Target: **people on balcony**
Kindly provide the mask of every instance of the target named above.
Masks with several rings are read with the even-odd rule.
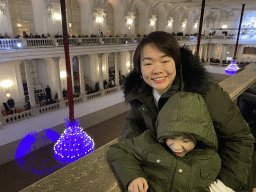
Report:
[[[28,38],[35,38],[35,37],[31,32],[30,35],[29,34]]]
[[[10,110],[13,108],[14,108],[15,103],[13,99],[12,98],[11,96],[7,101],[8,106]]]
[[[41,36],[37,33],[36,32],[34,38],[41,38]]]
[[[51,90],[49,85],[48,84],[45,90],[46,94],[46,97],[47,99],[51,99],[52,98],[51,95]]]
[[[24,31],[23,32],[23,38],[29,38],[28,34]]]

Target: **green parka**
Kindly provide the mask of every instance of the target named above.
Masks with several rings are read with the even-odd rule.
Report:
[[[131,181],[139,177],[143,177],[147,180],[149,187],[148,192],[201,192],[210,191],[209,187],[217,177],[221,168],[221,159],[217,152],[218,140],[210,116],[203,99],[199,94],[183,92],[179,92],[171,97],[162,108],[158,115],[156,126],[158,131],[147,130],[139,136],[110,146],[109,158],[118,176],[126,189]],[[174,155],[165,143],[165,138],[181,134],[187,134],[191,135],[197,139],[196,147],[185,156],[181,158]]]
[[[253,144],[255,141],[246,122],[244,120],[235,102],[232,102],[227,92],[224,92],[218,83],[209,80],[209,75],[199,61],[197,57],[192,54],[192,52],[185,48],[181,48],[181,69],[178,71],[173,84],[169,90],[160,97],[157,108],[155,104],[152,92],[152,88],[143,81],[138,74],[133,71],[125,78],[124,91],[126,101],[130,104],[131,108],[123,124],[120,141],[138,136],[147,130],[151,130],[156,131],[156,121],[159,111],[164,106],[166,101],[176,93],[181,91],[198,93],[203,97],[212,120],[218,139],[218,152],[222,161],[222,166],[218,178],[227,186],[238,192],[243,191],[247,192],[251,190],[253,186],[255,187],[255,176],[254,179],[251,170],[252,164]],[[248,181],[249,173],[251,173],[249,178],[250,184]]]

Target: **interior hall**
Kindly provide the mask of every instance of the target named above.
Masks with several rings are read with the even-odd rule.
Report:
[[[229,95],[234,102],[247,88],[256,88],[256,7],[255,0],[179,0],[174,1],[166,0],[65,0],[66,21],[69,50],[69,62],[66,58],[64,48],[65,43],[62,23],[61,0],[0,0],[0,124],[0,192],[13,192],[22,190],[35,191],[28,187],[56,173],[65,168],[75,164],[60,163],[55,159],[54,145],[66,129],[66,121],[69,116],[68,87],[68,73],[66,65],[70,63],[72,86],[72,93],[74,104],[74,116],[85,136],[94,140],[93,146],[95,151],[87,155],[96,161],[101,162],[109,145],[113,140],[117,141],[120,136],[122,124],[131,107],[125,102],[123,88],[125,79],[134,68],[133,63],[134,52],[142,38],[153,31],[164,31],[172,34],[178,42],[181,47],[186,47],[199,57],[201,63],[211,75],[212,80],[218,82]],[[253,134],[256,135],[256,109],[253,114],[245,118]],[[234,58],[239,69],[235,74],[229,74],[225,71]],[[111,179],[115,177],[106,170],[105,177]],[[76,161],[87,163],[87,156]],[[93,164],[92,178],[97,171]],[[105,191],[114,191],[115,188],[107,187]],[[204,11],[202,15],[202,1],[205,1]]]

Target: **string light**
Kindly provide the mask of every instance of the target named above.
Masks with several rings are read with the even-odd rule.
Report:
[[[229,66],[225,68],[225,73],[226,73],[232,76],[233,75],[235,75],[237,70],[240,69],[237,65],[235,60],[232,60],[230,65]]]
[[[56,160],[60,161],[64,163],[71,163],[88,154],[94,151],[95,149],[95,145],[93,139],[89,136],[87,134],[83,129],[79,127],[79,123],[76,119],[73,123],[68,120],[66,120],[66,124],[65,124],[67,128],[58,140],[54,146],[54,153]]]

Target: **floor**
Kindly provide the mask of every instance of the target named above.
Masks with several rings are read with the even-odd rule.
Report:
[[[35,151],[31,154],[26,155],[16,160],[11,161],[0,166],[0,192],[16,192],[21,190],[48,175],[64,166],[60,165],[55,159],[53,153],[53,143],[41,149]],[[126,112],[107,120],[94,126],[90,127],[85,130],[87,134],[93,138],[95,143],[95,149],[100,147],[114,139],[120,136],[120,132],[123,121],[128,112]],[[23,162],[23,169],[17,162]]]

